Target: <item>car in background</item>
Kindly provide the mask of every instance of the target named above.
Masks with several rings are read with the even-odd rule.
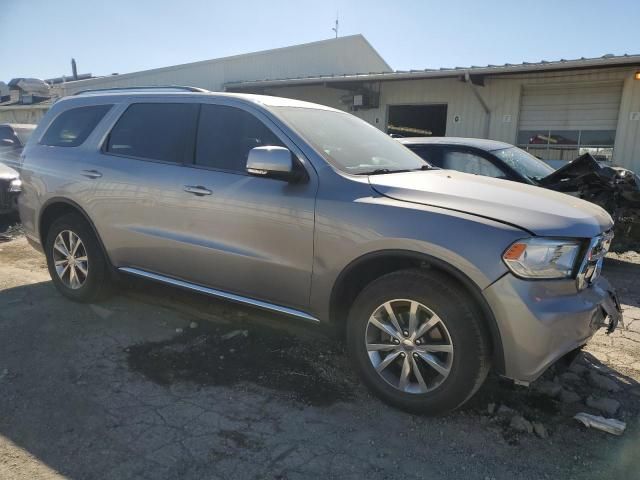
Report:
[[[17,212],[17,199],[21,189],[21,183],[18,171],[14,167],[18,165],[20,155],[28,139],[37,125],[25,124],[12,124],[6,123],[0,125],[0,215]]]
[[[541,180],[555,171],[555,169],[536,157],[521,149],[510,144],[498,141],[472,138],[446,137],[412,137],[397,139],[404,145],[416,153],[431,165],[441,168],[514,181],[531,185],[538,185]]]
[[[430,164],[440,168],[513,181],[545,188],[569,194],[594,203],[608,211],[614,219],[616,240],[613,245],[616,250],[640,249],[640,177],[630,170],[601,162],[589,154],[584,154],[556,170],[540,159],[521,149],[510,144],[498,141],[472,138],[446,137],[415,137],[398,139],[403,144]]]

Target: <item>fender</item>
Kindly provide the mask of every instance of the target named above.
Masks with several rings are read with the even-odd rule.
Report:
[[[113,264],[98,232],[93,221],[83,208],[79,206],[76,202],[64,197],[52,197],[44,203],[40,209],[40,214],[37,220],[38,231],[37,234],[44,249],[46,239],[42,235],[42,223],[43,215],[51,205],[58,204],[65,204],[80,213],[91,227],[105,256],[110,267],[113,268]]]
[[[366,262],[383,257],[393,257],[414,260],[428,264],[449,274],[465,288],[480,307],[487,324],[493,348],[493,366],[498,373],[505,374],[505,361],[501,335],[494,315],[480,288],[465,274],[457,268],[442,260],[427,254],[413,251],[401,250],[382,250],[365,254],[352,261],[340,272],[332,289],[330,297],[330,311],[333,313],[338,287],[351,270]]]

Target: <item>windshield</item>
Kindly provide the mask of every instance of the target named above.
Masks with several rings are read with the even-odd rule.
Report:
[[[555,171],[554,169],[543,161],[535,157],[522,149],[515,147],[511,147],[505,149],[495,150],[491,152],[493,154],[517,172],[529,179],[535,182],[540,180]]]
[[[425,169],[431,168],[425,161],[395,140],[366,122],[346,113],[327,110],[292,107],[275,107],[276,112],[298,132],[333,166],[344,172],[352,174],[376,174]]]

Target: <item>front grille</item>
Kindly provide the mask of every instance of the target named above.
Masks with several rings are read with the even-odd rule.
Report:
[[[610,248],[613,237],[613,231],[608,231],[598,236],[593,238],[590,242],[579,270],[576,278],[578,288],[583,289],[594,283],[600,275],[604,259]]]

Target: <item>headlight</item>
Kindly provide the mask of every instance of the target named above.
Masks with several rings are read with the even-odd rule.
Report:
[[[510,246],[503,255],[503,260],[513,273],[523,278],[540,279],[547,279],[568,278],[572,276],[580,248],[580,242],[578,241],[534,237],[529,239],[519,240]]]
[[[9,185],[9,192],[21,192],[22,188],[22,183],[20,179],[16,178],[17,179],[12,180]]]

